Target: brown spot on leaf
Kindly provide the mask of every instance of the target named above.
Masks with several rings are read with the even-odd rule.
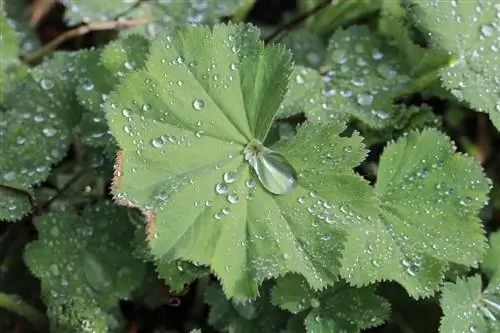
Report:
[[[120,187],[121,183],[121,178],[123,175],[123,164],[124,152],[122,151],[118,151],[116,157],[114,165],[114,169],[113,176],[111,184],[111,188],[112,192],[113,192],[117,191]]]
[[[146,226],[147,238],[150,239],[153,237],[154,237],[154,233],[156,220],[156,215],[154,211],[143,211],[143,213],[146,219]]]

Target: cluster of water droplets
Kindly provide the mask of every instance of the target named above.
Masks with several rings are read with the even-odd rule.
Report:
[[[213,215],[214,220],[221,220],[222,218],[231,214],[231,205],[238,203],[241,199],[240,197],[241,193],[245,193],[245,197],[244,200],[251,200],[254,198],[254,194],[256,185],[255,181],[253,179],[249,179],[245,180],[245,185],[246,189],[242,191],[238,189],[233,189],[232,186],[237,180],[237,173],[233,171],[227,171],[222,174],[222,180],[214,185],[214,190],[216,195],[225,197],[226,206],[217,211]]]
[[[392,91],[399,89],[410,81],[410,77],[402,72],[398,60],[394,55],[392,46],[385,44],[379,37],[374,35],[363,27],[354,27],[347,30],[340,35],[334,37],[330,42],[326,64],[330,66],[330,70],[323,74],[323,79],[325,86],[322,90],[321,94],[310,103],[318,103],[321,107],[322,111],[315,116],[321,117],[321,113],[326,113],[327,117],[335,118],[335,114],[339,112],[350,113],[355,112],[364,118],[377,122],[387,121],[391,115],[391,104],[389,96]]]

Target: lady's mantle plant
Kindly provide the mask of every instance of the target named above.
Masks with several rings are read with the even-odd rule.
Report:
[[[0,140],[0,219],[7,221],[33,221],[39,235],[26,246],[23,259],[33,275],[41,280],[41,293],[53,332],[117,332],[124,330],[118,306],[121,299],[144,300],[147,289],[161,278],[174,292],[195,281],[210,309],[208,324],[222,332],[361,332],[393,321],[392,299],[381,291],[384,281],[396,282],[414,299],[439,296],[443,313],[440,332],[498,332],[500,297],[498,233],[491,233],[490,245],[478,213],[487,203],[491,184],[477,160],[458,151],[453,141],[441,131],[429,105],[411,105],[404,99],[416,93],[430,94],[433,80],[439,76],[447,91],[439,92],[448,99],[460,98],[478,111],[488,112],[494,125],[499,126],[500,7],[490,2],[415,2],[409,9],[390,1],[378,1],[377,31],[367,25],[346,25],[329,36],[325,52],[313,58],[290,38],[283,44],[262,42],[258,27],[249,24],[215,23],[214,16],[235,14],[241,3],[217,7],[211,2],[195,2],[185,5],[151,1],[139,4],[128,14],[141,16],[144,10],[171,9],[172,20],[156,21],[164,31],[152,37],[140,31],[119,37],[102,48],[58,53],[29,70],[18,62],[17,35],[2,8],[1,40],[8,47],[2,56]],[[358,172],[370,153],[364,137],[377,136],[387,142],[379,158],[373,184]],[[85,1],[68,1],[68,20],[95,19],[98,10]],[[330,6],[363,17],[376,8],[362,3]],[[413,23],[428,34],[432,47],[419,47],[410,36]],[[325,35],[325,15],[307,22],[310,30]],[[35,326],[43,327],[45,318],[29,312],[24,314]],[[167,26],[184,16],[203,25]],[[307,120],[294,128],[288,119],[302,112]],[[477,269],[481,268],[489,282],[483,289]],[[67,182],[68,169],[76,169],[76,177]],[[55,182],[56,191],[42,185]],[[110,7],[110,11],[120,13],[121,6]],[[219,281],[206,285],[211,275]],[[77,153],[67,155],[70,144]],[[111,197],[106,194],[110,179]]]

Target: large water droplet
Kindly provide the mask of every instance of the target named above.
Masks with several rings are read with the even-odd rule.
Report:
[[[198,111],[200,111],[204,108],[205,104],[202,100],[195,99],[192,104],[194,109]]]
[[[217,183],[215,187],[216,194],[223,195],[227,194],[228,190],[228,185],[225,183]]]
[[[357,103],[362,106],[366,106],[370,105],[373,101],[374,99],[373,95],[364,93],[361,93],[357,95]]]
[[[40,84],[43,90],[49,90],[53,88],[55,84],[53,80],[48,78],[45,78],[41,80]]]
[[[489,24],[486,24],[481,27],[481,33],[485,36],[489,37],[493,35],[495,31],[494,27],[493,26]]]
[[[228,171],[223,174],[223,178],[224,182],[229,184],[235,182],[236,180],[236,173],[232,171]]]
[[[281,155],[265,147],[258,140],[252,140],[244,151],[245,158],[254,170],[263,186],[271,193],[279,195],[285,194],[294,189],[297,185],[297,173],[291,164]]]

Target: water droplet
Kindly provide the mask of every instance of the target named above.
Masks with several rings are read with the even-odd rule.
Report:
[[[204,108],[205,104],[202,100],[195,99],[192,104],[194,109],[198,111],[200,111]]]
[[[234,204],[238,202],[239,198],[239,196],[235,193],[234,192],[232,193],[227,196],[227,200],[232,204]]]
[[[470,197],[465,197],[460,200],[460,204],[463,206],[471,206],[473,202],[473,199]]]
[[[336,63],[341,64],[345,63],[348,59],[346,56],[346,51],[341,49],[335,49],[332,54],[332,58]]]
[[[44,128],[42,131],[45,136],[48,137],[53,137],[57,132],[57,130],[53,128]]]
[[[153,146],[153,147],[158,148],[163,148],[165,145],[165,143],[162,137],[158,137],[158,138],[152,140],[151,142]]]
[[[357,95],[357,103],[361,106],[366,106],[371,105],[374,99],[373,95],[365,93],[361,93]]]
[[[236,180],[236,173],[232,171],[228,171],[223,174],[223,178],[224,182],[230,184],[230,183],[234,183]]]
[[[393,67],[385,63],[382,63],[378,65],[376,69],[379,74],[384,78],[388,80],[390,80],[395,79],[398,73],[397,72]]]
[[[125,117],[127,117],[127,118],[131,116],[131,110],[126,108],[125,107],[122,111],[122,115]]]
[[[238,46],[234,45],[231,49],[233,53],[237,54],[238,52],[239,54],[240,48]]]
[[[249,179],[245,181],[245,183],[246,187],[250,189],[254,188],[256,184],[254,180],[253,179]]]
[[[265,147],[258,141],[254,139],[249,144],[244,151],[245,158],[255,171],[262,185],[271,193],[279,195],[285,194],[294,189],[297,185],[297,173],[291,164],[281,155]]]
[[[236,63],[232,63],[231,62],[230,67],[232,70],[237,70],[238,68],[238,64]]]
[[[384,55],[380,50],[376,49],[374,49],[372,53],[372,58],[375,60],[379,60],[383,58],[384,56]]]
[[[485,36],[489,37],[493,35],[495,31],[494,27],[493,26],[489,24],[486,24],[481,27],[481,33]]]
[[[303,84],[305,81],[303,77],[303,75],[302,77],[299,73],[298,76],[297,74],[295,80],[297,84]]]
[[[48,90],[52,89],[55,85],[55,84],[53,80],[48,78],[45,78],[41,80],[40,84],[43,90]]]
[[[3,179],[6,181],[11,181],[15,179],[16,177],[16,172],[12,171],[10,171],[3,174]]]
[[[84,90],[89,91],[93,90],[94,88],[94,84],[89,79],[85,79],[83,80],[82,81],[82,86]]]
[[[308,199],[304,196],[302,196],[298,198],[297,201],[297,202],[301,204],[305,204],[307,200]]]
[[[215,187],[215,189],[216,193],[220,195],[224,195],[228,193],[228,185],[225,183],[217,183]]]

